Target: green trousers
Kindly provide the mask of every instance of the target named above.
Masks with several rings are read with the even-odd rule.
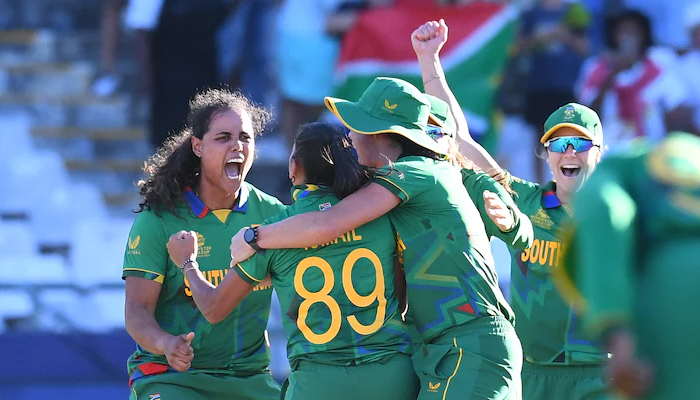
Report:
[[[130,400],[276,400],[280,400],[280,387],[269,373],[259,374],[243,377],[238,377],[222,374],[212,374],[193,372],[171,372],[163,374],[151,376],[138,379],[132,384]]]

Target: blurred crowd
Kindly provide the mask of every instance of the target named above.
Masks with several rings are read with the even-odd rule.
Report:
[[[575,100],[599,111],[611,151],[641,136],[657,140],[676,128],[700,134],[700,89],[700,76],[694,73],[700,68],[700,0],[501,0],[521,9],[520,28],[495,106],[501,117],[498,152],[503,165],[522,178],[541,182],[547,179],[536,145],[545,117],[560,105]],[[298,125],[318,119],[324,109],[323,98],[333,93],[333,73],[345,33],[352,29],[360,14],[371,8],[426,4],[430,1],[446,6],[467,5],[480,0],[199,0],[105,0],[102,21],[102,48],[100,73],[93,84],[94,95],[107,96],[118,90],[120,83],[114,65],[122,29],[134,30],[134,53],[139,66],[141,96],[150,107],[150,143],[155,147],[183,124],[189,98],[197,88],[226,84],[240,89],[249,99],[274,109],[276,130],[290,143]]]

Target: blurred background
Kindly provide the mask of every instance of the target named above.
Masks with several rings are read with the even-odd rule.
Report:
[[[426,20],[446,18],[451,37],[441,54],[449,82],[468,117],[473,135],[517,177],[542,182],[550,179],[544,163],[535,155],[544,120],[555,108],[571,100],[593,106],[601,115],[610,152],[642,136],[657,140],[671,130],[682,129],[697,133],[700,125],[700,0],[529,0],[525,1],[413,0],[0,0],[0,228],[0,348],[4,357],[0,366],[0,399],[125,399],[128,395],[126,360],[135,345],[124,329],[124,292],[120,274],[127,237],[138,201],[135,185],[145,160],[170,133],[182,128],[189,98],[197,88],[227,84],[274,111],[275,119],[258,143],[258,157],[247,181],[288,203],[287,156],[298,124],[331,117],[324,111],[323,96],[334,95],[355,100],[376,76],[397,76],[421,86],[420,74],[410,43],[410,33]],[[269,328],[274,359],[270,369],[281,382],[288,372],[279,308],[273,307]],[[509,256],[502,242],[493,243],[502,288],[508,293]]]

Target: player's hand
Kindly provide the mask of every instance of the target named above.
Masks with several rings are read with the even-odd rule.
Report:
[[[169,365],[176,370],[180,372],[185,372],[191,367],[191,363],[194,357],[194,352],[191,343],[195,335],[194,331],[177,336],[171,335],[165,344],[164,353]]]
[[[196,260],[198,252],[197,234],[193,231],[185,232],[187,231],[180,231],[171,236],[167,244],[168,254],[177,267],[181,267],[186,260]]]
[[[245,241],[244,237],[244,233],[247,228],[243,228],[232,238],[230,247],[231,255],[231,263],[234,264],[239,263],[248,259],[255,254],[255,250]]]
[[[413,32],[411,36],[411,40],[414,51],[418,57],[430,57],[437,56],[448,38],[448,28],[443,18],[439,21],[430,21],[422,25]]]
[[[483,196],[485,203],[485,208],[488,215],[501,232],[510,232],[515,226],[515,220],[512,212],[500,198],[497,194],[489,191],[484,191]]]
[[[607,375],[610,379],[612,385],[623,393],[626,397],[636,398],[643,397],[650,388],[654,380],[652,367],[648,362],[641,360],[635,356],[635,341],[630,333],[622,331],[613,334],[609,341],[609,349],[612,355],[607,364],[606,371]]]

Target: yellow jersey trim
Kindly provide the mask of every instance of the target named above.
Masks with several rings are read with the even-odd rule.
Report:
[[[399,186],[397,184],[386,178],[385,177],[377,176],[376,178],[383,180],[391,184],[397,188],[406,196],[406,200],[404,201],[408,201],[410,198],[410,197],[407,192],[406,192]]]
[[[164,281],[164,275],[161,274],[156,272],[144,269],[136,268],[123,268],[123,271],[135,271],[148,273],[156,275],[156,279],[153,280],[155,281],[162,284]]]

